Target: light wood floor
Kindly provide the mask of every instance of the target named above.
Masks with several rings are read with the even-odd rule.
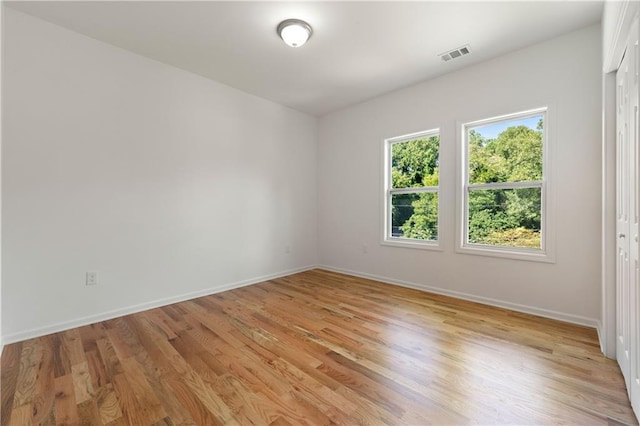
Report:
[[[195,424],[321,425],[326,424],[637,424],[626,395],[623,380],[616,363],[601,356],[595,330],[324,271],[316,270],[6,346],[1,361],[1,425],[58,424],[118,425]]]

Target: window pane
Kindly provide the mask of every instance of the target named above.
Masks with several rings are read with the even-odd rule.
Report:
[[[535,116],[508,120],[467,128],[469,168],[469,184],[475,184],[498,182],[510,182],[542,180],[543,146],[543,137],[544,115],[540,114]]]
[[[525,189],[474,190],[469,191],[469,232],[468,243],[541,249],[541,188],[527,188]]]
[[[438,186],[439,176],[438,168],[439,154],[439,136],[436,135],[403,142],[393,143],[391,148],[392,184],[392,188],[401,188],[434,186]]]
[[[423,240],[437,240],[438,236],[438,193],[413,193],[411,194],[396,194],[392,195],[392,219],[391,236],[396,237]]]

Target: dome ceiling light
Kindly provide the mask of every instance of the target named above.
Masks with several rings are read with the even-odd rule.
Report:
[[[299,47],[305,44],[311,36],[313,32],[312,28],[307,22],[297,19],[288,19],[281,22],[277,27],[277,31],[279,35],[286,44],[292,47]]]

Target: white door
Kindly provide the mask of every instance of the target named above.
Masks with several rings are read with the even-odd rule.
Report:
[[[616,333],[616,356],[629,390],[630,365],[629,342],[629,285],[630,281],[629,254],[630,247],[629,240],[629,197],[630,187],[629,136],[629,62],[631,49],[627,48],[625,55],[616,75],[617,89],[617,129],[616,152],[617,171],[616,224],[617,246],[616,275],[617,310]]]
[[[628,385],[629,397],[636,413],[640,413],[640,263],[639,254],[640,250],[639,235],[640,195],[640,161],[639,126],[638,120],[639,116],[640,85],[639,81],[640,67],[639,42],[640,38],[638,20],[632,27],[628,44],[628,48],[631,52],[629,68],[633,71],[629,78],[629,118],[630,126],[629,151],[630,183],[629,187],[630,205],[630,237],[629,246],[630,271],[628,309],[629,335],[628,340],[630,367]]]
[[[617,221],[617,311],[616,356],[625,379],[630,399],[636,413],[640,413],[640,248],[639,235],[640,197],[640,170],[639,119],[640,85],[639,81],[640,65],[638,21],[631,28],[625,55],[617,74],[618,97],[617,102],[617,195],[616,213]]]

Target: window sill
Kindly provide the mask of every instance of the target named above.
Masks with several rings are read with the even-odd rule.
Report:
[[[444,251],[439,241],[424,241],[407,239],[399,238],[386,238],[381,241],[381,245],[388,246],[415,249],[429,250],[436,251]]]
[[[548,252],[543,251],[503,247],[494,247],[479,245],[465,245],[456,249],[456,252],[462,254],[476,255],[501,258],[548,263],[555,263],[555,258]]]

